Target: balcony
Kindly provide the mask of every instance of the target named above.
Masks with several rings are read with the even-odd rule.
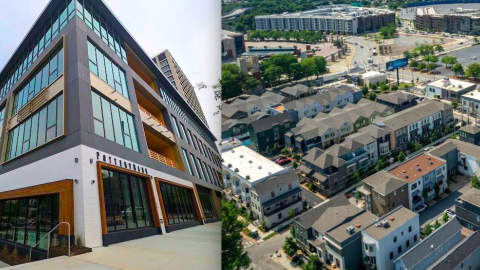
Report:
[[[173,134],[166,126],[163,121],[151,113],[146,109],[143,106],[139,105],[140,112],[141,118],[144,123],[145,124],[151,127],[162,135],[164,136],[172,142],[175,143],[175,138]]]
[[[151,158],[166,165],[177,169],[178,167],[177,162],[174,161],[154,151],[149,149],[149,154],[150,158]]]

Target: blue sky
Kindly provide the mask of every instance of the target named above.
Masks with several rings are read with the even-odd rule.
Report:
[[[109,7],[117,17],[147,53],[152,56],[165,49],[169,49],[176,60],[193,85],[202,82],[208,85],[213,85],[220,77],[221,70],[220,55],[220,14],[221,6],[219,1],[207,0],[174,0],[104,0]],[[0,68],[2,69],[26,34],[49,1],[45,0],[17,0],[14,4],[8,5],[2,4],[0,11]],[[196,92],[212,132],[220,139],[221,114],[213,115],[219,102],[215,103],[212,90],[208,88]]]

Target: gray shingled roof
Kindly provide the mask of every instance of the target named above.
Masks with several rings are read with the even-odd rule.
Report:
[[[463,131],[470,134],[476,134],[480,132],[480,127],[469,125],[467,125],[462,127],[461,126],[460,131]]]
[[[287,112],[283,113],[272,116],[254,121],[250,123],[253,128],[254,132],[257,133],[267,130],[271,129],[273,125],[277,124],[282,125],[285,121],[289,122],[293,122],[293,119],[290,112]]]
[[[475,188],[471,188],[471,189],[461,196],[460,195],[459,199],[480,207],[480,190],[479,190]]]
[[[363,211],[357,207],[351,204],[336,206],[332,206],[325,210],[322,216],[320,216],[317,220],[312,226],[315,230],[319,232],[320,234],[325,235],[326,231],[345,222],[350,218],[357,215]]]
[[[370,125],[368,126],[367,126],[358,130],[360,132],[367,133],[371,135],[373,137],[377,139],[385,136],[390,134],[391,133],[387,130],[383,128],[379,127],[375,125]]]
[[[458,266],[475,251],[480,247],[480,234],[478,231],[462,241],[459,245],[455,246],[452,250],[432,265],[433,266],[427,269],[431,270],[452,270]]]
[[[338,168],[339,167],[346,164],[346,161],[338,157],[333,156],[333,155],[328,152],[325,152],[318,148],[314,147],[308,151],[306,156],[304,156],[303,160],[312,164],[320,168],[327,168],[333,165],[334,166]]]
[[[284,88],[279,91],[290,95],[296,96],[307,93],[316,92],[313,88],[306,86],[302,84],[298,84],[293,86]]]
[[[447,109],[450,105],[442,103],[443,102],[428,99],[415,106],[405,110],[392,115],[385,118],[381,121],[377,120],[375,123],[383,124],[393,131],[397,130],[427,117],[431,115],[442,111],[443,110]]]
[[[366,185],[372,186],[374,191],[383,195],[387,195],[401,187],[407,185],[407,183],[393,175],[392,175],[385,171],[380,171],[362,180]]]
[[[245,124],[247,125],[251,123],[260,119],[267,118],[271,117],[271,115],[265,113],[259,112],[254,114],[249,117],[241,119],[230,119],[222,123],[222,132],[228,130],[234,126],[238,124]]]
[[[408,251],[398,258],[396,261],[402,261],[407,269],[411,269],[420,262],[425,259],[439,247],[449,240],[453,236],[461,231],[462,227],[457,219],[451,219],[450,221],[439,228],[426,238],[413,247]]]
[[[277,175],[272,176],[253,186],[253,188],[257,193],[259,195],[264,194],[268,194],[272,191],[278,187],[284,186],[289,184],[292,183],[299,181],[298,175],[296,174],[295,170],[291,169],[290,168],[287,172]]]
[[[456,145],[451,139],[445,141],[445,142],[429,151],[428,153],[432,155],[437,157],[441,157],[446,154],[449,153],[454,150],[457,150],[457,146]]]
[[[320,204],[316,206],[310,210],[295,218],[295,221],[307,229],[311,228],[314,223],[321,219],[324,214],[326,210],[332,207],[340,207],[344,206],[351,205],[343,194],[340,195]]]
[[[439,157],[451,151],[456,148],[460,153],[473,157],[478,161],[476,162],[480,162],[480,146],[476,145],[466,142],[454,139],[447,139],[444,143],[428,152],[432,153],[431,154]]]
[[[377,96],[377,100],[382,100],[391,103],[399,105],[405,102],[405,101],[409,101],[413,100],[417,98],[415,95],[410,94],[399,91],[395,91],[390,93],[384,94]]]

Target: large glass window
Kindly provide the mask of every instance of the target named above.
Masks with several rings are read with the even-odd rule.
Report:
[[[102,170],[103,186],[104,192],[107,227],[107,231],[115,231],[152,226],[151,212],[145,179],[130,175],[108,170]]]
[[[96,93],[92,91],[92,100],[95,134],[99,135],[133,150],[139,152],[137,137],[132,116],[122,109]]]
[[[37,73],[31,76],[31,77],[19,91],[14,95],[14,102],[12,108],[12,115],[14,115],[27,103],[37,95],[40,91],[44,89],[56,80],[60,76],[63,74],[63,47],[61,46],[50,58],[42,67],[38,69]]]
[[[59,136],[63,135],[63,116],[64,112],[63,105],[63,93],[51,101],[32,116],[31,116],[18,125],[12,130],[9,131],[5,160],[9,160],[29,151]]]
[[[197,189],[200,201],[202,205],[203,211],[206,219],[209,219],[218,218],[218,215],[213,203],[212,197],[209,189],[206,188],[201,186],[197,186]]]
[[[172,123],[174,127],[175,132],[177,136],[181,137],[181,133],[179,131],[177,119],[172,115],[172,121],[173,119]]]
[[[23,57],[19,59],[14,68],[11,69],[5,80],[0,83],[0,99],[3,98],[21,77],[32,65],[37,58],[45,51],[47,51],[48,47],[66,25],[69,20],[73,17],[74,0],[62,0],[59,4],[55,12],[53,12],[51,17],[46,19],[45,24],[38,32],[38,34],[29,45],[23,54]],[[52,76],[52,80],[56,79],[60,74],[51,73],[53,74],[47,74]],[[59,72],[63,71],[63,65],[58,67]],[[67,5],[68,7],[68,14],[72,14],[67,17]],[[63,62],[63,54],[62,56],[62,64]],[[42,82],[38,85],[44,84]]]
[[[0,201],[0,239],[18,243],[23,245],[32,246],[36,243],[55,226],[59,223],[59,202],[58,195],[51,195],[47,196],[35,197]],[[37,246],[41,249],[46,249],[48,242],[47,238]],[[51,241],[58,241],[58,229],[52,235]]]
[[[114,89],[128,99],[129,99],[128,89],[126,85],[126,79],[125,72],[119,68],[116,64],[107,57],[94,45],[89,41],[87,41],[87,48],[89,59],[89,67],[91,72],[100,78],[108,84]]]
[[[194,201],[192,190],[185,188],[164,183],[160,183],[160,188],[162,195],[163,203],[166,213],[169,225],[178,224],[188,222],[192,222],[197,220],[197,215],[195,211]]]
[[[191,163],[190,165],[188,154],[187,152],[184,148],[180,149],[182,150],[182,154],[184,158],[186,166],[187,166],[187,169],[190,175],[194,176],[194,173],[191,167]]]

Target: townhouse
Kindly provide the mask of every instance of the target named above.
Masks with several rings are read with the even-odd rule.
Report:
[[[313,147],[325,149],[335,144],[343,141],[347,137],[360,129],[369,125],[379,117],[386,117],[393,114],[393,109],[381,104],[376,103],[362,98],[357,104],[347,104],[343,109],[335,108],[329,114],[319,113],[313,119],[305,118],[298,122],[296,127],[285,134],[285,146],[303,154]]]
[[[432,233],[395,260],[395,270],[423,270],[429,267],[460,243],[462,240],[462,227],[456,218],[450,220]]]
[[[413,158],[388,171],[388,173],[408,183],[408,190],[409,200],[408,209],[414,211],[419,205],[430,201],[440,194],[444,192],[447,187],[447,165],[445,160],[423,153]]]
[[[376,101],[377,102],[388,106],[392,108],[397,112],[410,108],[416,105],[417,105],[417,101],[418,97],[414,95],[400,91],[392,91],[394,92],[387,93],[377,96]]]
[[[460,223],[465,227],[471,230],[478,231],[480,227],[480,190],[475,188],[471,188],[470,190],[455,200],[455,212]]]
[[[471,143],[453,139],[447,139],[446,141],[437,147],[429,151],[429,154],[440,158],[446,161],[447,165],[448,175],[460,173],[467,176],[472,176],[475,174],[480,177],[480,146],[472,144]]]
[[[264,112],[268,113],[270,106],[281,104],[285,104],[292,101],[290,99],[285,97],[271,92],[266,92],[261,95],[252,95],[245,99],[241,97],[236,98],[234,101],[228,104],[226,103],[222,104],[222,121],[226,121],[230,119],[240,119],[245,118],[251,116],[256,113],[260,112]],[[281,112],[284,113],[283,109]]]
[[[446,254],[434,264],[426,269],[429,270],[453,270],[472,269],[476,269],[480,268],[480,232],[476,232],[462,240],[462,242],[457,245]]]
[[[405,253],[420,241],[420,232],[419,215],[411,211],[404,207],[400,206],[366,227],[362,231],[362,247],[363,261],[366,267],[382,270],[391,270],[395,269],[394,261]]]
[[[382,119],[372,122],[378,126],[384,128],[390,131],[391,135],[390,139],[391,149],[407,149],[408,143],[419,141],[423,137],[428,137],[434,132],[442,133],[447,126],[452,126],[454,122],[453,109],[451,105],[435,100],[426,100],[413,107],[394,114]]]
[[[297,84],[295,85],[286,87],[280,90],[280,94],[284,96],[293,100],[301,99],[302,98],[317,94],[317,90],[302,84]]]
[[[285,113],[263,118],[252,122],[249,124],[248,129],[250,136],[250,140],[254,147],[257,152],[261,153],[265,152],[268,148],[273,150],[276,144],[282,148],[285,144],[285,133],[294,127],[295,123],[292,116],[290,112],[285,112]]]
[[[226,140],[234,138],[240,140],[244,140],[250,137],[249,129],[249,125],[253,122],[269,117],[271,115],[262,112],[258,112],[250,116],[245,118],[239,119],[231,119],[227,120],[222,123],[222,140]]]
[[[338,192],[344,188],[351,182],[353,174],[358,171],[365,172],[371,167],[375,165],[378,160],[377,143],[376,139],[367,133],[357,133],[346,138],[345,142],[335,145],[329,149],[323,150],[317,148],[313,148],[307,152],[303,159],[303,165],[297,169],[304,173],[306,178],[317,186],[321,193],[326,196],[330,196]]]
[[[480,145],[480,127],[477,126],[467,125],[462,127],[459,130],[459,139],[462,141],[470,143],[476,145]]]

